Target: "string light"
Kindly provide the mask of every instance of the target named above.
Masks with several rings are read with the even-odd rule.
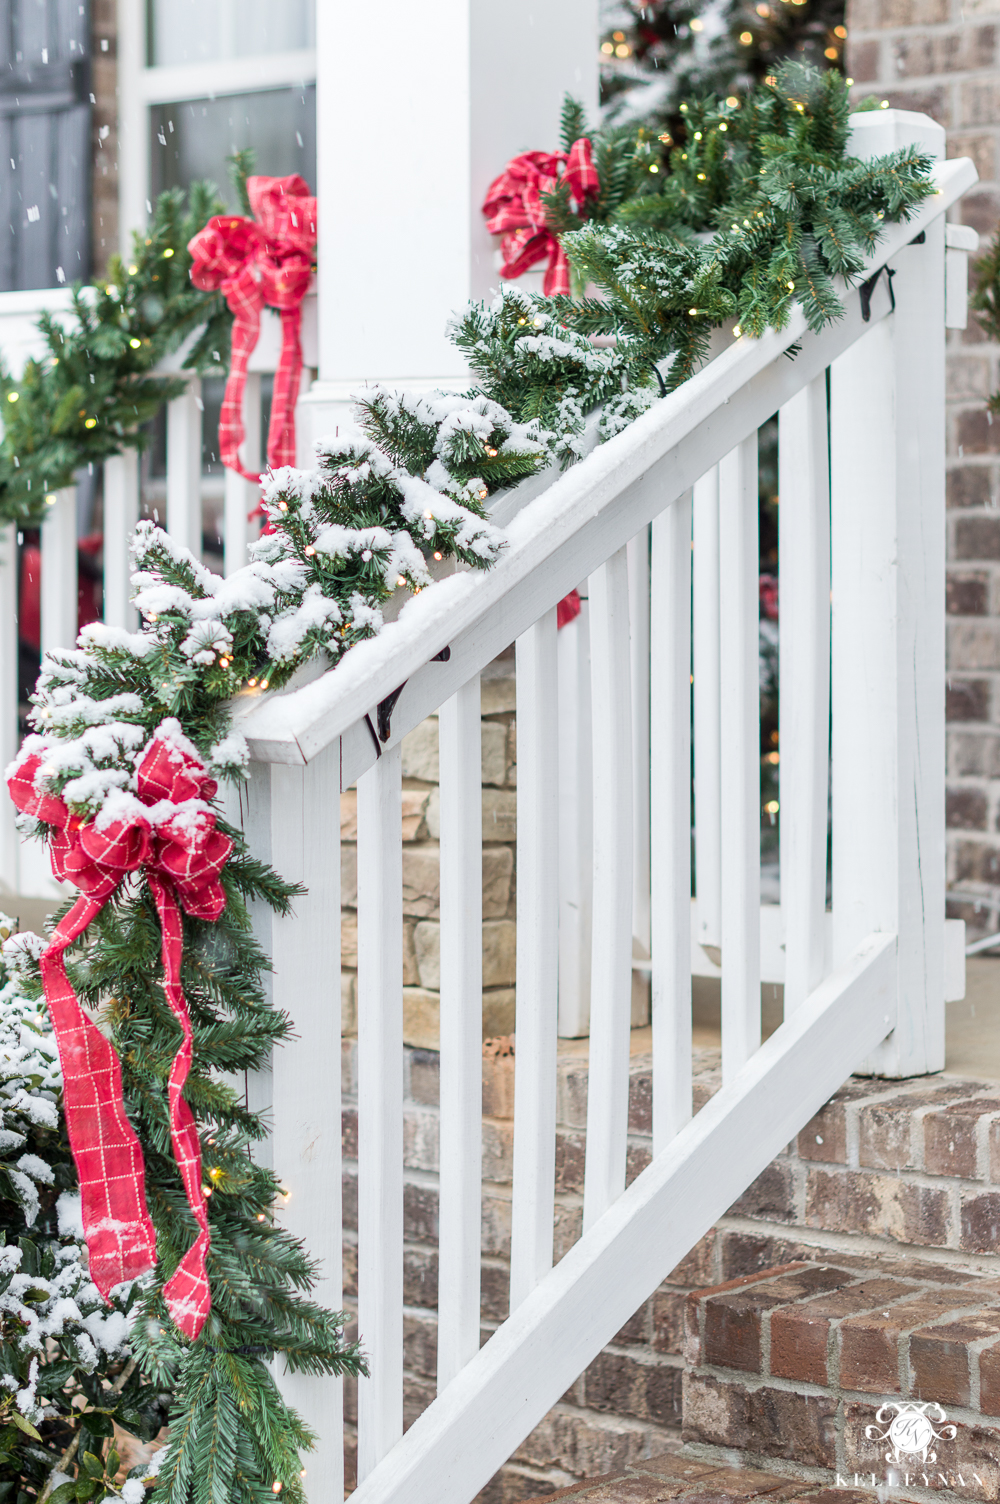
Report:
[[[261,681],[261,686],[262,690],[267,690],[269,681],[265,679]]]
[[[726,132],[728,128],[726,121],[721,121],[718,126],[718,130],[721,132]]]
[[[174,256],[174,250],[169,247],[163,251],[163,256],[166,260]]]
[[[726,104],[731,108],[735,108],[739,106],[739,101],[737,97],[732,95],[726,97]]]
[[[753,39],[752,33],[748,31],[745,31],[740,34],[739,40],[742,45],[748,46],[752,43]]]
[[[439,551],[435,551],[433,555],[434,560],[441,561],[444,555]]]
[[[265,1214],[262,1212],[257,1214],[256,1220],[260,1223],[264,1222],[266,1219]]]
[[[406,579],[401,575],[399,575],[396,582],[397,586],[402,587],[406,586]]]
[[[689,308],[689,316],[696,316],[699,310],[695,307]]]
[[[281,1493],[283,1485],[279,1480],[275,1480],[272,1484],[272,1492],[277,1495]]]
[[[251,677],[253,678],[248,679],[248,687],[256,687],[258,681],[257,681],[256,677]]]
[[[128,271],[130,275],[135,275],[138,273],[138,269],[137,265],[129,265]]]
[[[733,333],[735,338],[740,338],[742,333],[741,326],[737,324],[734,327]]]
[[[315,547],[312,545],[307,545],[304,551],[307,557],[311,557],[315,555],[316,551]]]
[[[485,487],[480,489],[478,493],[479,499],[484,500],[488,497],[488,491]]]
[[[13,391],[8,393],[7,398],[8,402],[15,403],[19,400],[19,392]]]
[[[495,448],[487,445],[485,451],[488,457],[492,458],[497,457],[499,451]],[[426,515],[431,518],[433,516],[429,511]]]
[[[132,337],[129,342],[131,348],[136,349],[140,349],[142,343],[140,339]]]
[[[94,417],[90,417],[85,420],[85,428],[90,429],[96,426],[98,420]]]
[[[286,501],[283,500],[279,502],[279,509],[284,512],[287,512],[288,508],[288,505]]]
[[[703,139],[703,133],[700,131],[696,131],[694,134],[694,140],[699,141]]]

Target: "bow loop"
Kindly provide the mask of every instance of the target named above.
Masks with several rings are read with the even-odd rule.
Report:
[[[60,830],[65,830],[69,824],[71,817],[69,808],[62,799],[37,787],[37,779],[43,765],[42,758],[35,752],[15,764],[15,770],[8,778],[8,788],[13,802],[20,811]]]
[[[235,276],[260,247],[261,237],[259,228],[250,220],[241,216],[226,215],[212,217],[187,245],[192,258],[191,279],[195,286],[203,290],[226,290],[224,284]]]
[[[151,805],[163,800],[179,805],[193,799],[211,799],[217,791],[217,783],[207,775],[203,762],[192,745],[181,733],[179,723],[169,720],[161,724],[145,750],[137,768],[138,794],[143,802]]]

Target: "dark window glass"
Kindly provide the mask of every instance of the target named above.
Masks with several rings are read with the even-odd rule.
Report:
[[[235,150],[250,148],[255,152],[255,172],[270,176],[285,176],[298,172],[315,191],[316,166],[315,85],[301,86],[156,106],[151,110],[151,184],[155,194],[169,187],[185,187],[193,180],[201,178],[215,182],[230,211],[239,209],[227,172],[226,160]]]
[[[90,124],[88,39],[89,0],[9,0],[0,7],[0,200],[6,207],[6,224],[0,223],[0,291],[34,289],[89,278]]]

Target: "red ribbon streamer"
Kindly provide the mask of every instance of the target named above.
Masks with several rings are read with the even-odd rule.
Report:
[[[300,175],[283,178],[252,176],[247,179],[247,191],[255,218],[227,215],[213,217],[189,243],[192,283],[203,290],[221,290],[234,317],[231,340],[231,362],[219,422],[220,455],[224,465],[256,484],[261,477],[244,469],[238,454],[244,437],[242,402],[249,360],[259,338],[261,312],[266,305],[281,311],[282,346],[274,387],[267,445],[267,460],[272,469],[295,464],[295,411],[302,369],[301,335],[301,305],[310,284],[317,237],[317,201]]]
[[[73,882],[83,894],[59,925],[40,960],[44,991],[60,1055],[68,1135],[80,1182],[84,1230],[92,1280],[106,1300],[114,1286],[136,1277],[156,1264],[155,1232],[145,1202],[143,1153],[124,1109],[120,1060],[110,1044],[82,1010],[67,976],[63,953],[101,911],[128,872],[144,869],[161,923],[165,996],[183,1035],[168,1081],[169,1120],[174,1155],[199,1235],[164,1288],[167,1307],[181,1333],[196,1339],[211,1308],[205,1260],[210,1238],[202,1188],[200,1144],[194,1117],[182,1093],[191,1066],[193,1035],[180,977],[184,933],[178,901],[190,915],[217,921],[226,904],[219,876],[233,845],[215,826],[215,815],[206,803],[218,789],[175,721],[161,724],[144,752],[137,768],[137,797],[122,796],[122,818],[84,822],[72,815],[65,802],[37,785],[44,759],[32,750],[16,766],[7,784],[16,807],[55,828],[49,854],[55,877]]]
[[[568,152],[531,152],[514,157],[489,187],[482,207],[490,233],[503,235],[501,276],[515,277],[547,257],[548,261],[543,287],[546,296],[569,293],[570,288],[569,265],[558,238],[548,229],[542,195],[553,192],[561,178],[568,183],[576,213],[582,208],[586,198],[599,192],[600,185],[588,138],[580,137]]]

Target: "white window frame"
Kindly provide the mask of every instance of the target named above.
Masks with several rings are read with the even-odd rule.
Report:
[[[188,99],[225,96],[315,83],[317,74],[316,53],[313,48],[183,65],[147,66],[146,0],[118,0],[117,68],[118,84],[119,248],[124,257],[130,254],[132,233],[146,227],[150,197],[149,163],[150,111],[153,106]]]

